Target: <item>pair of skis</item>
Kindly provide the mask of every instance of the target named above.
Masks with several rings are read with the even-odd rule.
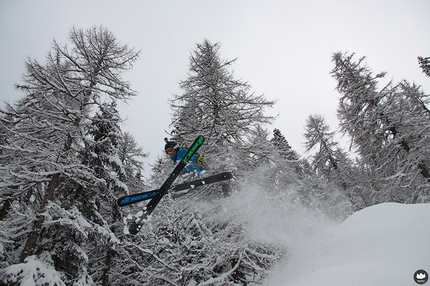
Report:
[[[117,202],[120,207],[139,202],[144,200],[151,199],[144,209],[141,215],[133,221],[129,228],[129,232],[134,235],[142,228],[144,221],[152,212],[158,204],[163,196],[167,193],[176,179],[192,157],[204,142],[204,137],[199,135],[188,150],[184,157],[181,159],[172,172],[160,188],[156,190],[140,193],[119,198]],[[217,182],[230,179],[232,178],[232,174],[227,172],[212,176],[202,179],[178,185],[173,187],[173,191],[178,191],[198,186]]]
[[[210,184],[230,179],[234,176],[229,172],[226,172],[214,175],[200,179],[176,185],[170,188],[174,196],[179,195],[185,193],[190,189],[200,186]],[[118,206],[122,207],[139,202],[153,198],[160,190],[153,190],[120,197],[117,201]]]

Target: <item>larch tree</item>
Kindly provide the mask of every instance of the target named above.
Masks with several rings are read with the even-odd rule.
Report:
[[[135,50],[119,43],[110,31],[101,26],[86,30],[74,28],[69,33],[70,44],[62,47],[55,40],[43,66],[36,60],[28,59],[22,84],[16,86],[25,93],[25,97],[13,105],[7,105],[5,109],[0,110],[0,124],[2,129],[6,131],[7,139],[1,142],[2,154],[1,176],[2,200],[6,202],[12,200],[19,206],[23,204],[23,198],[31,198],[29,202],[39,202],[30,209],[24,207],[20,210],[25,213],[30,212],[35,215],[20,226],[24,230],[14,239],[21,239],[27,236],[20,251],[20,261],[24,262],[29,256],[41,254],[46,248],[38,244],[54,221],[72,219],[82,222],[86,221],[77,208],[63,209],[61,198],[65,192],[75,192],[76,188],[65,190],[65,184],[86,188],[100,184],[100,179],[95,171],[81,160],[80,153],[84,146],[86,131],[94,107],[101,106],[104,101],[126,100],[136,94],[130,87],[129,83],[121,78],[122,73],[132,68],[139,55]],[[76,233],[85,236],[85,230],[89,223],[84,223],[76,228]],[[88,274],[83,274],[88,278],[80,278],[75,275],[74,279],[91,279]]]
[[[312,157],[312,165],[316,173],[328,180],[332,179],[333,173],[339,170],[340,164],[337,154],[338,148],[338,144],[333,140],[334,132],[329,132],[329,126],[325,122],[324,117],[320,115],[311,115],[307,118],[306,123],[304,136],[306,139],[305,146],[307,151],[309,151],[316,147],[318,151]]]
[[[354,54],[350,55],[337,53],[332,57],[335,64],[332,74],[337,82],[337,89],[341,94],[338,112],[341,130],[349,135],[358,153],[363,164],[363,168],[371,182],[373,202],[392,201],[411,203],[429,200],[429,147],[429,129],[428,96],[424,94],[418,86],[409,84],[405,81],[395,85],[391,82],[382,88],[378,89],[379,79],[383,77],[385,73],[374,75],[364,62],[364,58],[354,61]]]
[[[315,172],[315,175],[334,187],[339,188],[346,197],[348,197],[354,205],[355,200],[350,193],[352,188],[358,183],[356,176],[354,174],[356,170],[352,160],[348,157],[347,153],[342,150],[339,145],[334,139],[335,132],[330,132],[330,127],[326,124],[324,116],[318,115],[309,115],[306,121],[304,136],[306,140],[305,144],[306,152],[310,152],[311,150],[315,150],[310,163],[312,168]]]
[[[235,60],[221,60],[220,55],[220,43],[213,44],[205,39],[192,53],[190,57],[189,74],[187,79],[180,82],[180,86],[183,91],[181,95],[176,95],[171,102],[171,107],[173,111],[173,118],[172,122],[173,130],[172,134],[180,143],[187,144],[192,142],[197,134],[205,135],[206,139],[206,144],[202,149],[204,153],[208,154],[210,166],[219,171],[235,171],[238,167],[235,163],[235,156],[248,156],[248,154],[241,154],[240,146],[244,143],[248,135],[260,125],[272,122],[273,117],[264,114],[264,110],[273,106],[275,101],[267,101],[263,95],[256,95],[251,91],[251,87],[248,83],[235,79],[231,67]]]
[[[389,136],[389,150],[388,155],[396,164],[396,173],[388,179],[394,185],[395,191],[392,198],[409,203],[426,202],[430,201],[430,112],[428,108],[430,105],[430,96],[422,91],[422,88],[414,83],[412,84],[404,80],[393,87],[387,102],[386,112],[388,120],[387,128]]]

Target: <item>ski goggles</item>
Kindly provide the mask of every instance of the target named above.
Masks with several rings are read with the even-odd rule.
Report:
[[[173,154],[174,150],[175,152],[175,149],[170,147],[171,148],[168,148],[165,150],[166,154],[170,155]]]

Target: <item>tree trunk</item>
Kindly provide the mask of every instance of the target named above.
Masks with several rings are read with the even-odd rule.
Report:
[[[3,207],[0,212],[0,221],[4,220],[4,219],[7,215],[9,212],[12,202],[12,200],[10,199],[6,199],[3,204]]]
[[[108,243],[107,246],[105,262],[103,273],[101,278],[102,282],[102,286],[107,286],[111,285],[110,282],[110,275],[112,267],[113,260],[116,254],[116,252],[114,246],[115,243]],[[116,220],[117,222],[118,220],[119,213],[113,210],[118,209],[118,208],[116,204],[114,204],[112,214],[113,214],[113,218],[110,229],[115,235],[116,231],[116,227],[114,225]]]
[[[29,256],[34,254],[35,247],[44,221],[44,216],[42,215],[45,211],[48,204],[50,200],[52,200],[54,192],[59,182],[60,173],[56,173],[58,174],[54,174],[49,184],[43,202],[42,200],[41,208],[34,223],[31,231],[27,239],[25,246],[21,255],[21,263]]]
[[[228,183],[222,183],[222,188],[223,196],[225,197],[229,197],[231,194],[232,192],[231,185],[228,181]]]
[[[109,245],[107,250],[105,262],[105,266],[103,272],[101,280],[102,280],[102,286],[109,286],[110,284],[110,276],[112,261],[115,254],[115,251],[113,250],[111,245]]]

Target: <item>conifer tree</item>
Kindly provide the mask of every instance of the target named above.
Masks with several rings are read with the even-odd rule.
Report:
[[[110,31],[103,27],[96,27],[86,30],[73,28],[70,32],[70,42],[68,46],[61,47],[55,40],[53,46],[46,59],[46,64],[42,65],[38,61],[29,59],[26,63],[27,71],[24,76],[24,83],[17,86],[26,96],[14,105],[8,105],[1,111],[0,124],[7,132],[7,139],[1,147],[5,151],[3,159],[10,164],[0,166],[1,187],[6,191],[2,193],[2,199],[12,199],[18,207],[14,209],[14,214],[27,218],[19,227],[26,231],[13,238],[24,246],[14,251],[21,251],[20,261],[24,263],[29,259],[43,259],[47,263],[53,263],[58,270],[66,274],[69,283],[80,281],[84,284],[92,282],[87,265],[87,256],[80,246],[86,243],[89,228],[97,218],[88,219],[78,206],[73,206],[65,198],[75,197],[93,188],[101,183],[100,175],[104,171],[91,169],[80,156],[91,115],[94,106],[101,106],[105,98],[111,101],[126,100],[135,94],[128,83],[121,78],[121,73],[131,68],[139,53],[125,45],[120,45]],[[47,244],[43,237],[56,237],[55,233],[60,233],[60,229],[65,231]],[[50,249],[58,249],[62,247],[66,250],[62,255],[59,251],[50,253]],[[112,178],[104,182],[110,184],[116,179]],[[9,260],[9,264],[17,263],[17,260]],[[60,222],[61,228],[56,227]]]
[[[335,64],[332,74],[338,83],[337,88],[341,95],[338,113],[341,129],[350,135],[353,145],[357,149],[372,187],[373,195],[373,203],[384,201],[393,201],[409,203],[429,200],[429,161],[425,158],[429,158],[429,126],[428,97],[415,85],[411,85],[405,81],[395,85],[391,82],[378,91],[378,79],[383,77],[386,73],[381,73],[374,76],[369,68],[363,63],[364,57],[355,62],[352,55],[345,55],[338,53],[332,57]]]
[[[96,239],[90,240],[86,243],[86,252],[90,251],[92,254],[88,261],[89,268],[91,269],[93,280],[102,280],[102,285],[112,285],[111,276],[114,272],[112,269],[117,257],[117,250],[120,244],[117,237],[122,233],[122,217],[121,212],[116,203],[117,198],[128,193],[128,188],[125,183],[127,175],[118,154],[119,144],[122,136],[119,124],[121,120],[117,111],[115,102],[101,104],[97,113],[93,117],[87,133],[90,136],[85,139],[86,146],[82,156],[84,164],[91,168],[99,181],[97,185],[85,187],[77,186],[77,191],[75,195],[74,204],[81,207],[79,209],[87,221],[95,226],[91,232]]]
[[[250,141],[252,144],[251,150],[253,166],[255,166],[247,171],[246,179],[258,182],[259,186],[271,193],[282,192],[290,185],[298,179],[299,173],[296,172],[296,168],[299,164],[298,162],[299,158],[279,129],[274,129],[273,134],[273,138],[269,140],[269,132],[256,132]]]
[[[427,77],[430,77],[430,57],[418,57],[418,61],[423,72]]]
[[[176,95],[171,102],[171,107],[173,111],[173,118],[172,125],[174,129],[172,133],[179,142],[186,145],[190,144],[197,134],[203,134],[206,138],[206,145],[200,149],[208,155],[211,167],[219,171],[234,171],[237,167],[235,162],[239,156],[245,156],[240,153],[240,147],[246,139],[259,125],[272,122],[273,118],[264,114],[265,108],[272,107],[275,101],[267,101],[263,95],[256,95],[251,91],[251,87],[248,83],[235,79],[233,73],[230,69],[235,60],[221,60],[219,51],[220,43],[213,44],[206,39],[202,43],[197,45],[190,58],[189,75],[187,79],[180,82],[180,86],[183,92],[181,95]]]
[[[307,153],[308,152],[315,149],[315,152],[310,163],[312,168],[315,172],[315,175],[332,186],[331,188],[338,188],[341,190],[342,194],[350,200],[352,204],[356,205],[356,199],[351,193],[353,187],[363,183],[358,178],[359,171],[355,167],[352,161],[344,151],[340,147],[338,143],[334,141],[335,132],[329,132],[330,128],[326,123],[324,117],[320,115],[310,115],[307,120],[306,123],[304,136],[306,140],[305,145]]]
[[[241,170],[246,173],[254,170],[263,164],[268,164],[272,158],[272,149],[269,142],[268,137],[269,133],[268,130],[261,128],[263,127],[258,126],[248,137],[242,148],[250,156],[239,156]]]
[[[281,156],[285,157],[286,159],[293,160],[298,160],[299,156],[292,148],[285,137],[279,129],[275,128],[273,132],[273,137],[271,140],[272,144],[274,144],[279,151]]]
[[[145,185],[142,179],[143,164],[142,159],[148,157],[148,154],[143,152],[142,148],[138,146],[138,144],[131,133],[127,132],[123,132],[119,139],[118,155],[126,174],[126,183],[131,193],[136,193],[140,191]]]
[[[309,151],[315,147],[317,147],[317,153],[313,157],[312,164],[315,171],[320,175],[330,180],[332,176],[331,172],[339,170],[339,160],[336,153],[338,149],[338,144],[333,140],[334,132],[329,132],[329,127],[322,116],[318,115],[310,115],[306,121],[305,132],[304,136],[307,140],[305,144],[306,151]]]

